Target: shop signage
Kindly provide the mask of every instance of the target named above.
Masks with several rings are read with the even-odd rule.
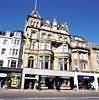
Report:
[[[7,77],[7,74],[5,73],[0,73],[0,77]]]

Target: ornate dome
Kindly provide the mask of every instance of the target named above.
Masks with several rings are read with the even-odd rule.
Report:
[[[52,24],[53,26],[57,26],[58,24],[55,18],[54,17]]]
[[[51,21],[47,20],[44,22],[49,25],[51,23],[49,22]]]

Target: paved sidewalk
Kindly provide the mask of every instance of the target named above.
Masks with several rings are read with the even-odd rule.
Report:
[[[37,93],[42,92],[40,93],[47,92],[45,93],[49,92],[50,93],[51,92],[56,93],[60,92],[58,93],[64,93],[62,92],[67,93],[99,93],[99,91],[91,90],[38,90],[24,89],[0,89],[0,93],[4,92],[7,93],[7,92],[11,93],[14,92],[12,93],[17,92],[15,93],[22,92],[39,92]]]

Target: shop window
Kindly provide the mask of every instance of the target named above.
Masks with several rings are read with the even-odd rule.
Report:
[[[3,60],[0,60],[0,67],[3,67]]]
[[[34,66],[34,58],[32,56],[28,58],[28,68],[33,68]]]
[[[16,68],[16,60],[12,60],[11,63],[11,68]]]
[[[2,47],[1,54],[5,54],[6,50],[7,49],[3,48]]]

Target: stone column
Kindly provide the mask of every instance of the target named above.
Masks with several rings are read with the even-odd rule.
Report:
[[[77,52],[77,56],[78,60],[77,58],[78,62],[77,60],[77,65],[80,69],[80,55],[78,50]]]
[[[76,88],[74,89],[79,90],[78,83],[78,77],[77,72],[74,72],[74,86],[76,86]]]
[[[22,72],[21,89],[24,89],[24,80],[25,80],[25,74],[23,70],[23,73]],[[24,70],[24,69],[23,69]]]
[[[94,76],[94,87],[97,92],[98,90],[98,79],[96,73]]]
[[[67,61],[67,70],[70,71],[69,60],[68,58]]]
[[[51,57],[49,55],[49,63],[48,64],[49,68],[48,68],[50,71],[51,67]]]

